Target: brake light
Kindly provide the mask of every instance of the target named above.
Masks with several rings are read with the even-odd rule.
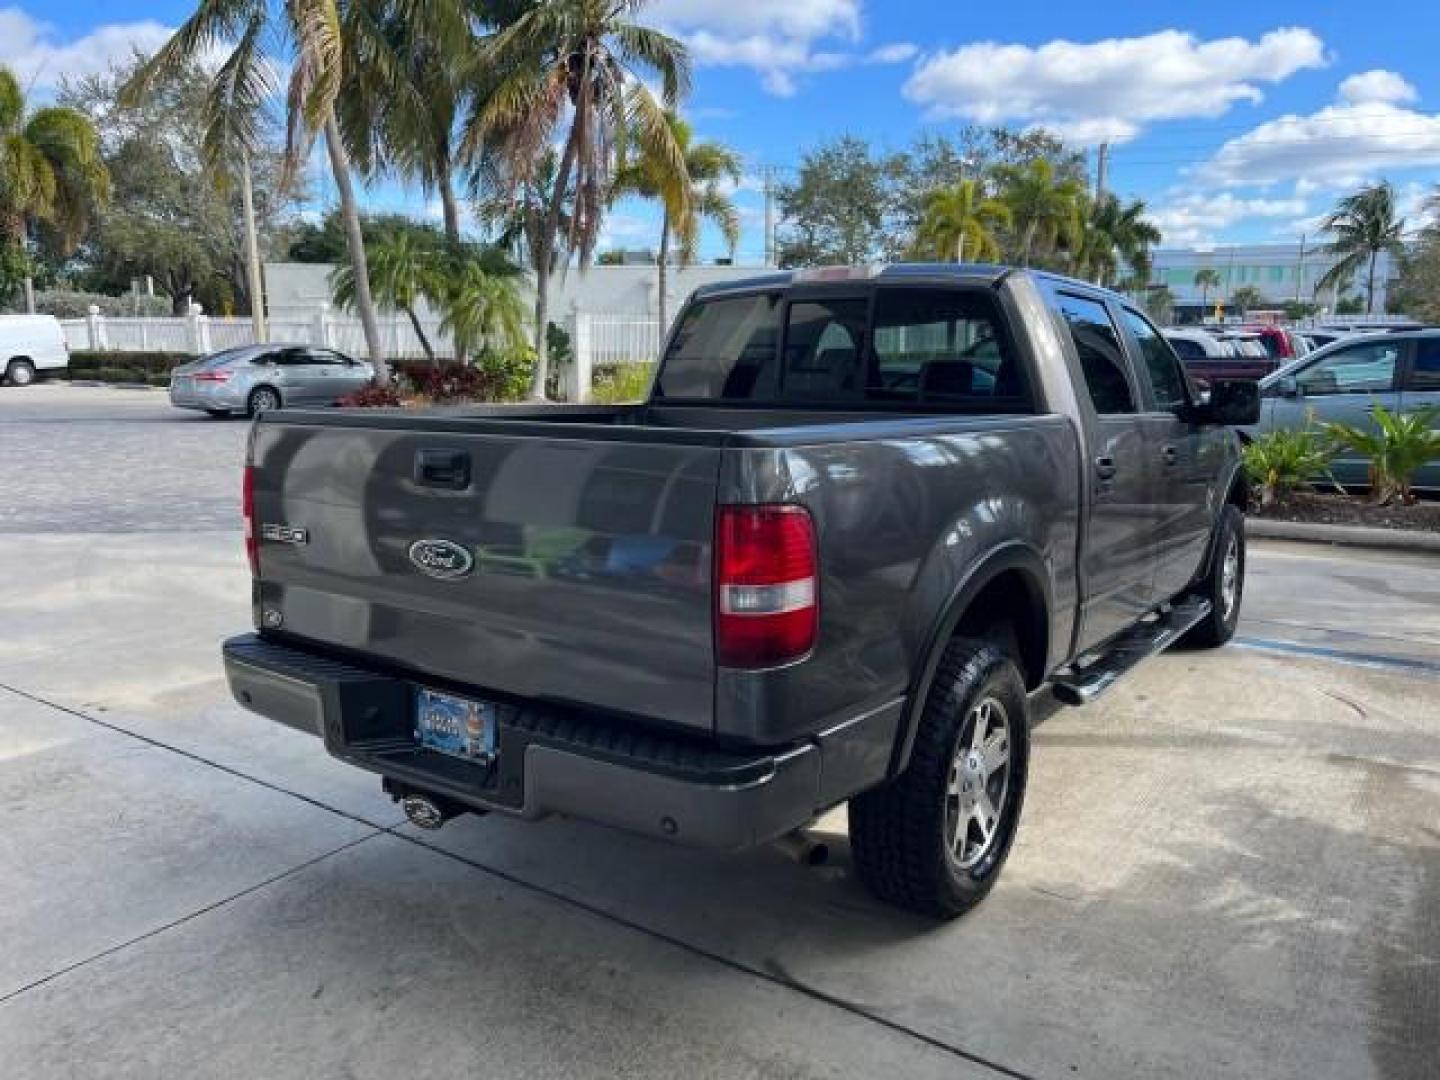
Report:
[[[717,659],[720,666],[744,668],[773,667],[802,658],[814,648],[818,632],[818,584],[815,533],[811,516],[803,507],[791,505],[721,506],[717,517],[715,555],[715,619]]]
[[[258,535],[255,522],[254,493],[254,467],[248,464],[244,467],[242,485],[242,509],[245,550],[252,577],[259,578],[259,556]]]
[[[223,371],[216,372],[202,372],[196,373],[193,377],[194,381],[199,382],[221,383],[228,382],[231,376],[229,372]]]

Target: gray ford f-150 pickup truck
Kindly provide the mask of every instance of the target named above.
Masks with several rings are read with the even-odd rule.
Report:
[[[991,888],[1012,844],[1023,800],[1029,752],[1027,694],[1049,683],[1063,702],[1087,702],[1140,660],[1182,637],[1212,647],[1232,636],[1243,590],[1245,481],[1231,424],[1254,423],[1258,399],[1253,384],[1216,382],[1202,401],[1161,333],[1126,299],[1074,280],[1000,267],[921,265],[779,273],[697,291],[678,318],[644,405],[265,413],[253,426],[245,475],[245,515],[256,632],[223,645],[232,693],[248,709],[322,738],[331,755],[377,773],[416,823],[432,827],[463,811],[570,815],[684,843],[736,849],[781,838],[846,800],[858,875],[883,899],[946,917],[969,908]]]

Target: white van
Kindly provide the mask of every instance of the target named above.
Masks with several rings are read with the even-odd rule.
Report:
[[[0,315],[0,378],[12,386],[25,386],[46,375],[62,372],[69,367],[69,349],[63,330],[56,318],[49,315],[21,315]]]

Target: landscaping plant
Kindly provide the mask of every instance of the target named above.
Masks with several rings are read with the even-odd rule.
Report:
[[[622,363],[597,374],[590,396],[592,402],[600,404],[613,404],[642,402],[648,395],[655,365],[647,363]]]
[[[1372,409],[1376,427],[1373,431],[1341,423],[1326,424],[1327,433],[1339,444],[1369,458],[1371,500],[1377,505],[1387,505],[1397,500],[1404,505],[1412,505],[1416,500],[1410,486],[1416,471],[1425,464],[1440,457],[1440,431],[1434,430],[1440,421],[1440,407],[1432,406],[1399,415],[1377,404]]]
[[[1307,426],[1300,430],[1279,430],[1267,433],[1246,444],[1243,449],[1243,462],[1263,508],[1285,500],[1298,491],[1309,489],[1311,478],[1328,472],[1336,449],[1328,438]]]

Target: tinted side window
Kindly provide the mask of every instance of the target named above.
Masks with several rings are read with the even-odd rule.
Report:
[[[1117,332],[1104,305],[1096,301],[1059,292],[1055,298],[1056,307],[1066,325],[1079,357],[1085,381],[1096,412],[1101,415],[1135,413],[1136,406],[1126,372],[1126,367]]]
[[[1177,338],[1170,338],[1169,342],[1177,354],[1183,359],[1205,359],[1205,351],[1200,343],[1189,339]]]
[[[655,391],[655,397],[726,400],[766,399],[777,396],[775,361],[778,339],[780,302],[776,294],[697,302],[688,309],[671,342]]]
[[[990,301],[982,296],[958,290],[882,288],[877,294],[873,333],[873,365],[867,377],[867,396],[872,400],[922,401],[939,404],[977,399],[1019,398],[1026,390],[1015,358],[999,330]]]
[[[1171,409],[1188,403],[1188,394],[1179,363],[1166,341],[1145,318],[1135,311],[1126,308],[1121,310],[1127,326],[1138,344],[1148,371],[1157,407],[1161,409]]]
[[[1397,342],[1381,341],[1345,347],[1313,364],[1297,374],[1297,383],[1306,396],[1345,394],[1367,394],[1392,391],[1401,345]]]
[[[1405,385],[1405,389],[1415,391],[1440,392],[1440,337],[1417,338],[1414,363]]]

